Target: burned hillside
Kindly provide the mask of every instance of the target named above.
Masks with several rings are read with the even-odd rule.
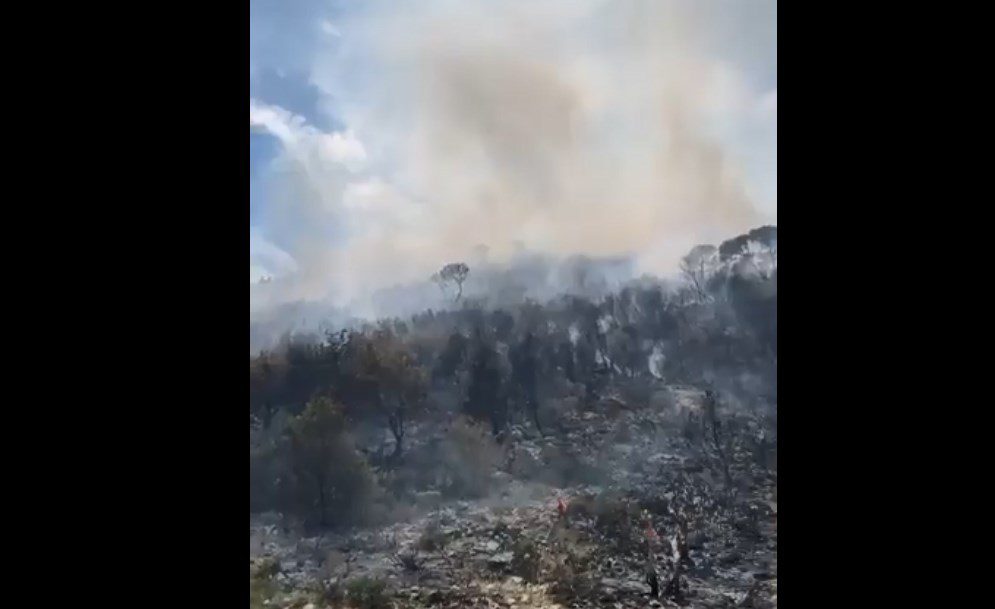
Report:
[[[696,246],[684,259],[680,286],[644,279],[596,299],[573,294],[493,308],[467,296],[445,310],[377,321],[317,337],[286,340],[280,348],[250,358],[250,587],[253,607],[755,607],[776,606],[777,406],[777,298],[776,227],[763,227],[716,245]]]

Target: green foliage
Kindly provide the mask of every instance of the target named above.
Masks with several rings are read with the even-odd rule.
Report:
[[[387,609],[390,605],[385,582],[381,580],[367,577],[363,577],[349,581],[346,587],[349,604],[356,609]]]
[[[383,422],[395,437],[394,458],[400,457],[407,423],[424,412],[428,382],[428,373],[404,342],[389,328],[383,327],[368,335],[356,334],[351,337],[343,352],[342,358],[344,375],[340,385],[340,391],[351,406],[348,411],[353,420],[378,420]]]
[[[373,492],[373,479],[367,467],[356,454],[345,428],[345,419],[339,406],[327,398],[318,398],[311,401],[303,413],[291,421],[288,431],[291,462],[298,484],[300,507],[305,514],[313,514],[320,525],[348,524],[357,521],[362,514]]]
[[[278,596],[280,590],[274,579],[279,570],[279,563],[274,558],[265,558],[254,563],[250,563],[250,609],[262,609],[268,606],[267,603]]]

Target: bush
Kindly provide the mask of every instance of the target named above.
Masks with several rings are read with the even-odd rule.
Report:
[[[550,575],[553,585],[553,592],[562,599],[566,600],[583,595],[590,591],[593,586],[591,571],[593,556],[593,550],[589,545],[583,544],[576,537],[576,531],[564,531],[564,535],[558,536],[554,545],[555,561],[551,569]]]
[[[440,467],[444,469],[445,486],[444,490],[449,496],[472,497],[481,497],[489,491],[493,473],[503,460],[503,452],[484,425],[461,418],[452,427],[442,446],[442,461]]]
[[[317,595],[319,600],[325,605],[333,607],[338,607],[345,601],[345,589],[337,578],[332,580],[319,582],[319,590]]]
[[[539,575],[541,554],[539,545],[532,540],[525,537],[520,537],[514,543],[512,550],[512,559],[511,568],[513,573],[530,583],[538,583]]]
[[[437,521],[431,521],[426,527],[416,543],[417,549],[429,552],[433,552],[441,550],[445,545],[447,541],[446,535],[442,531]]]
[[[570,486],[578,484],[598,484],[606,479],[606,474],[598,467],[584,461],[573,451],[567,448],[554,446],[548,446],[543,449],[543,458],[547,464],[541,473],[540,479],[552,485],[559,486]]]
[[[291,421],[288,432],[290,460],[296,481],[297,509],[307,518],[314,518],[321,527],[359,523],[368,512],[376,487],[372,474],[366,464],[357,455],[350,438],[345,432],[345,420],[339,406],[326,398],[319,398],[309,403],[303,413]]]
[[[574,498],[570,502],[567,509],[567,518],[572,519],[581,517],[594,520],[596,528],[608,538],[613,540],[619,549],[628,549],[639,542],[639,537],[635,529],[639,519],[639,505],[622,497],[610,495],[602,495],[594,496],[588,495]]]
[[[386,584],[381,580],[365,577],[351,580],[347,585],[347,594],[350,605],[358,609],[387,609],[389,606],[389,597],[386,591]]]
[[[594,504],[595,498],[591,495],[581,495],[571,498],[567,505],[566,515],[568,520],[575,520],[579,518],[589,519],[594,517]]]
[[[286,426],[286,417],[281,410],[273,418],[270,428],[250,431],[250,512],[255,513],[285,509],[288,492],[287,484],[293,479],[288,458],[288,449],[285,436]]]
[[[270,557],[265,557],[258,560],[254,563],[250,565],[250,575],[253,577],[266,579],[275,577],[280,571],[280,564],[277,559]]]
[[[262,609],[280,593],[279,588],[274,579],[275,575],[279,572],[279,563],[273,559],[266,558],[254,563],[250,563],[250,609]]]

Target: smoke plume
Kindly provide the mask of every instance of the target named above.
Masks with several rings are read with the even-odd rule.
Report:
[[[412,1],[356,3],[325,23],[309,61],[311,81],[322,91],[322,110],[344,128],[325,132],[278,107],[252,100],[251,126],[278,138],[283,150],[274,165],[265,235],[253,235],[255,252],[280,261],[275,277],[251,284],[251,309],[257,317],[284,303],[300,300],[326,301],[359,314],[377,314],[374,293],[393,285],[424,281],[444,263],[486,254],[488,265],[512,264],[523,250],[561,261],[577,255],[631,260],[634,273],[671,274],[681,256],[697,243],[719,241],[763,223],[776,222],[776,48],[775,3],[572,0]]]

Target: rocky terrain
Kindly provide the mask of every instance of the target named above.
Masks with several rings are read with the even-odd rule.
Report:
[[[408,518],[387,526],[312,534],[274,512],[253,515],[250,528],[250,581],[253,607],[490,607],[776,607],[777,595],[776,409],[708,406],[708,396],[696,388],[659,385],[650,400],[639,404],[620,397],[603,397],[591,407],[567,409],[558,416],[558,429],[543,436],[528,422],[513,426],[502,446],[504,461],[490,473],[489,494],[477,500],[446,500],[440,491],[418,491]],[[408,440],[413,451],[431,439],[413,429]]]

